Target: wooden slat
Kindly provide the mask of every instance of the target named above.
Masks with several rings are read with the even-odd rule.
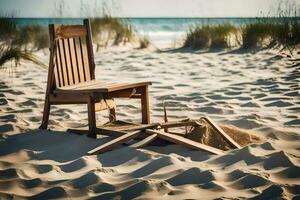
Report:
[[[76,55],[78,68],[79,74],[79,82],[83,82],[85,81],[84,70],[82,58],[81,43],[80,38],[74,38],[75,44]]]
[[[111,92],[119,90],[134,88],[143,86],[151,84],[150,82],[142,82],[138,83],[131,83],[127,84],[125,83],[121,83],[113,85],[109,85],[108,83],[105,85],[103,86],[100,82],[99,84],[95,83],[94,85],[86,86],[83,85],[79,86],[76,84],[75,88],[65,87],[60,88],[57,90],[53,92],[58,93],[67,93],[86,92]]]
[[[69,85],[73,85],[74,84],[73,75],[73,71],[71,61],[71,56],[69,50],[69,44],[68,39],[64,39],[63,41],[64,43],[65,57],[67,70],[68,76],[68,81]]]
[[[56,48],[56,55],[55,59],[56,67],[58,72],[58,76],[54,78],[58,79],[59,84],[60,85],[56,87],[60,87],[63,86],[63,79],[62,68],[60,62],[60,56],[58,50],[58,48]]]
[[[83,63],[85,75],[85,80],[91,80],[90,67],[90,63],[88,55],[86,40],[84,39],[82,39],[82,49]]]
[[[82,44],[82,39],[83,38],[79,37],[79,44],[80,54],[82,66],[83,74],[83,81],[87,81],[86,77],[86,73],[85,68],[86,67],[85,62],[84,53],[82,52],[84,52],[83,48],[84,44]]]
[[[183,145],[189,148],[197,150],[202,150],[213,154],[220,155],[224,153],[222,150],[214,148],[210,146],[202,144],[180,136],[167,133],[160,131],[146,129],[146,133],[153,134],[157,134],[159,138],[172,142],[178,144]]]
[[[135,148],[140,148],[145,146],[153,141],[158,138],[158,135],[156,134],[152,134],[150,135],[144,139],[129,146]]]
[[[58,40],[58,50],[60,57],[60,62],[62,70],[63,83],[63,87],[64,86],[70,85],[68,83],[68,78],[66,66],[65,56],[64,51],[63,42],[60,38],[60,40]]]
[[[55,27],[55,31],[56,37],[65,39],[73,37],[77,37],[86,36],[87,34],[87,30],[85,26],[81,25],[60,25],[62,26],[57,26]]]
[[[89,151],[87,154],[90,155],[101,153],[105,152],[106,151],[110,150],[117,146],[126,142],[138,136],[141,132],[142,131],[137,131],[129,133],[128,133],[110,141],[94,149]]]
[[[205,120],[208,123],[222,136],[225,140],[226,141],[234,148],[242,149],[240,148],[243,148],[228,135],[215,123],[214,124],[213,120],[208,117],[202,117],[201,119]],[[197,124],[197,121],[196,122]]]
[[[89,68],[91,79],[95,79],[95,66],[93,50],[92,35],[90,20],[86,19],[85,18],[83,22],[86,27],[87,31],[86,40],[87,50],[89,61]]]
[[[60,80],[59,79],[58,68],[56,64],[54,67],[54,76],[56,87],[60,87],[60,81],[59,83]]]
[[[159,127],[160,124],[158,123],[155,123],[151,124],[145,124],[133,126],[127,127],[120,127],[115,129],[115,130],[122,131],[128,131],[143,130],[150,129]]]
[[[150,124],[150,105],[149,101],[148,86],[146,85],[147,86],[143,86],[143,88],[141,96],[141,102],[142,118],[142,123],[145,124]]]
[[[75,44],[74,38],[69,38],[69,47],[70,47],[69,51],[71,58],[71,63],[73,71],[74,84],[76,84],[80,82],[79,79],[79,74],[77,60],[77,54],[76,49],[74,44]]]
[[[160,127],[163,128],[172,128],[186,126],[191,126],[196,125],[195,121],[193,119],[192,121],[176,122],[168,122],[160,124]]]

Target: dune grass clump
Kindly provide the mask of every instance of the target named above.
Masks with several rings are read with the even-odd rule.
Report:
[[[195,49],[205,49],[209,47],[210,45],[210,35],[209,30],[210,26],[206,25],[207,26],[195,26],[190,28],[186,36],[183,46]]]
[[[11,42],[11,41],[15,36],[17,33],[17,27],[16,20],[12,17],[1,17],[0,15],[0,40],[3,42]]]
[[[279,21],[277,23],[273,30],[273,36],[277,43],[283,47],[288,49],[291,51],[298,45],[300,44],[300,18],[296,17],[292,18],[283,18]]]
[[[144,36],[140,38],[139,41],[139,48],[142,49],[148,48],[149,44],[150,46],[150,43],[149,39],[145,36]]]
[[[275,25],[275,24],[263,22],[255,22],[257,23],[253,23],[247,24],[241,27],[242,43],[242,48],[259,48],[268,43],[269,45],[274,39],[274,34],[273,36]]]
[[[106,47],[110,45],[118,45],[122,43],[126,44],[128,42],[132,41],[134,34],[132,27],[132,26],[125,21],[121,19],[108,16],[104,16],[103,18],[93,18],[91,21],[91,27],[94,40],[97,46],[97,51],[98,51],[100,47]]]
[[[0,67],[1,67],[6,63],[10,61],[14,61],[16,66],[19,64],[21,59],[25,60],[30,61],[40,66],[45,67],[47,66],[42,62],[35,56],[30,52],[22,50],[19,48],[10,46],[6,47],[2,45],[1,47],[0,45]]]
[[[211,48],[228,48],[231,46],[230,41],[230,37],[236,33],[236,29],[233,25],[229,24],[221,24],[211,27]]]
[[[36,28],[30,31],[32,38],[33,39],[29,40],[29,36],[26,36],[24,29],[20,29],[17,25],[15,18],[11,17],[0,17],[0,68],[6,63],[10,61],[14,61],[16,67],[19,64],[21,59],[30,61],[40,66],[45,67],[46,65],[42,62],[34,55],[29,51],[24,50],[20,47],[23,45],[20,40],[21,39],[27,42],[31,42],[34,40],[36,43],[33,44],[40,46],[38,47],[44,48],[44,41],[32,35],[42,34],[40,28]],[[44,32],[43,37],[44,39]]]
[[[213,48],[211,49],[220,48],[227,48],[231,46],[230,41],[230,39],[231,35],[236,33],[236,29],[233,25],[229,24],[220,24],[216,25],[209,25],[195,26],[191,28],[188,32],[184,42],[184,47],[189,47],[195,49],[202,49]]]
[[[43,27],[39,25],[26,25],[28,26],[20,27],[18,31],[17,37],[14,42],[19,45],[25,46],[23,47],[26,49],[28,49],[29,44],[32,50],[38,50],[49,47],[49,39],[47,29],[46,27]]]

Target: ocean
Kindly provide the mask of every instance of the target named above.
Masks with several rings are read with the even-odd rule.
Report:
[[[163,43],[170,44],[179,42],[183,38],[190,27],[199,24],[214,24],[229,23],[236,26],[245,24],[253,22],[260,19],[258,18],[120,18],[131,24],[138,33],[142,36],[149,38],[149,40],[155,44],[159,43],[161,44]],[[22,26],[36,24],[46,26],[51,23],[58,24],[78,24],[82,23],[82,18],[18,18],[17,23]]]

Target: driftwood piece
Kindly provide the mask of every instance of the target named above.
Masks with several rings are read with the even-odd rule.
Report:
[[[130,140],[138,136],[141,132],[142,131],[134,131],[136,132],[126,133],[126,134],[121,136],[106,143],[96,148],[91,150],[86,154],[91,155],[92,155],[105,152],[106,151],[110,150],[117,146]]]
[[[163,104],[164,116],[164,121],[165,123],[168,122],[168,118],[167,113],[165,102],[163,100]],[[168,128],[164,128],[164,131],[167,132],[168,132]]]
[[[197,150],[202,150],[213,154],[220,155],[224,153],[223,151],[206,145],[193,141],[177,135],[173,135],[169,133],[161,132],[163,131],[151,130],[147,129],[146,132],[146,133],[153,134],[157,134],[158,137],[165,140],[178,144],[183,145],[189,148]]]
[[[200,119],[204,120],[212,126],[225,140],[227,142],[234,148],[241,149],[241,146],[236,142],[228,135],[224,132],[222,128],[221,128],[208,117],[203,117]],[[196,122],[197,124],[197,121]]]
[[[145,146],[153,141],[158,138],[157,134],[152,134],[150,135],[144,139],[129,146],[135,148],[140,148],[144,146]]]

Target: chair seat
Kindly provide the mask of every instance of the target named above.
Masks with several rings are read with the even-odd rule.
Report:
[[[99,92],[103,93],[116,91],[134,88],[150,85],[151,85],[151,82],[145,82],[129,83],[111,82],[107,82],[96,80],[90,80],[92,81],[88,81],[81,83],[80,83],[73,85],[61,87],[58,88],[53,91],[55,94],[64,93],[82,93]]]

